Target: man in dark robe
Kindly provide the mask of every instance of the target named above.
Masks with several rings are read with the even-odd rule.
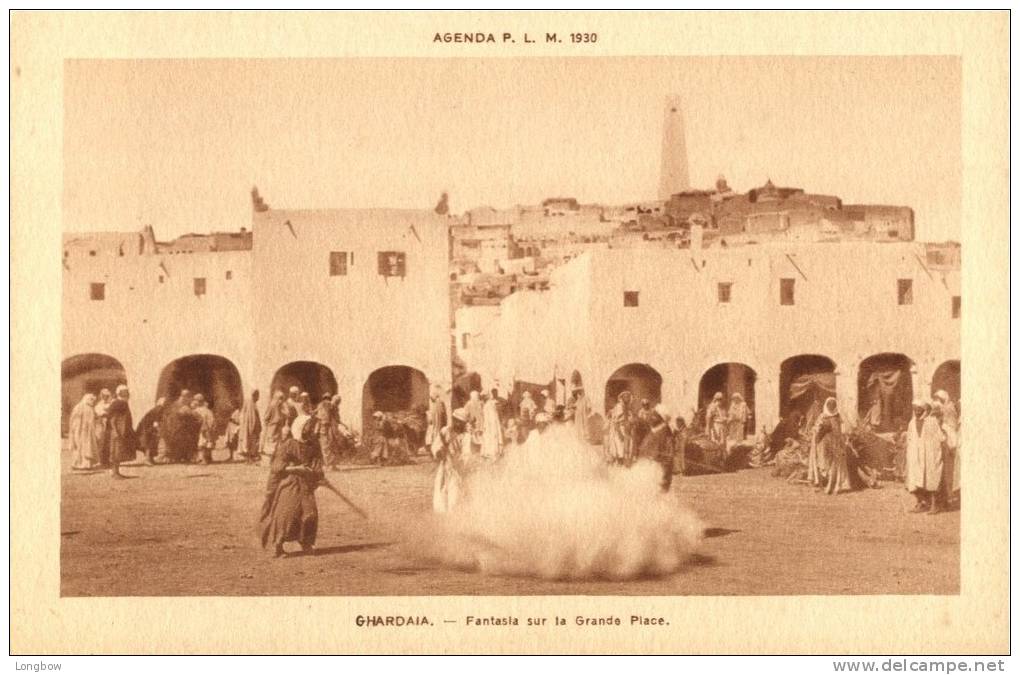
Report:
[[[835,398],[830,396],[824,403],[822,412],[818,418],[812,440],[812,449],[809,466],[809,477],[817,488],[831,495],[852,490],[854,486],[851,481],[850,464],[848,460],[848,448]]]
[[[651,427],[651,419],[654,414],[649,399],[642,399],[638,410],[634,418],[633,431],[633,437],[634,447],[640,449],[644,437],[649,431]]]
[[[289,437],[280,443],[273,457],[264,500],[259,519],[258,532],[262,547],[267,548],[272,544],[275,557],[282,557],[285,553],[283,545],[287,542],[298,542],[305,554],[313,554],[317,536],[318,516],[315,489],[324,478],[322,463],[322,455],[317,442],[316,421],[309,416],[301,415],[293,423]]]
[[[257,405],[260,397],[260,392],[255,388],[251,393],[242,406],[239,415],[237,434],[237,447],[244,461],[253,464],[258,462],[260,457],[260,447],[262,424]]]
[[[129,392],[126,385],[119,385],[116,389],[116,397],[111,401],[107,413],[109,427],[111,476],[116,479],[124,478],[119,469],[119,463],[134,460],[137,443],[130,409],[128,404]]]
[[[99,399],[94,406],[95,420],[99,451],[100,461],[100,465],[105,468],[109,465],[109,444],[110,440],[109,435],[108,409],[113,397],[109,389],[105,388],[100,391]]]
[[[155,406],[143,416],[136,429],[136,436],[139,442],[140,448],[145,453],[145,463],[150,466],[154,464],[156,456],[159,450],[160,432],[160,425],[164,416],[165,398],[161,397],[156,402]]]
[[[674,473],[678,473],[682,474],[686,473],[686,448],[689,429],[684,418],[678,414],[673,421],[673,450],[674,454],[673,461]]]
[[[192,394],[189,390],[183,389],[177,399],[165,408],[162,425],[163,438],[166,447],[165,462],[180,462],[188,459],[195,446],[189,447],[191,421],[193,417],[190,410]]]
[[[409,450],[404,425],[391,414],[385,414],[377,410],[372,416],[376,426],[373,442],[372,458],[378,465],[400,465],[409,463]]]

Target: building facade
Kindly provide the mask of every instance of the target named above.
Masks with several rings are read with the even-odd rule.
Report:
[[[873,373],[902,371],[903,395],[930,398],[933,388],[946,388],[959,398],[960,318],[959,246],[953,244],[845,242],[787,243],[693,249],[634,247],[587,252],[553,272],[549,291],[517,293],[503,300],[498,317],[490,322],[491,337],[474,335],[476,342],[500,344],[489,363],[480,363],[481,353],[472,354],[472,365],[485,380],[569,383],[571,377],[579,374],[596,411],[604,411],[623,387],[631,389],[637,398],[660,400],[687,418],[717,391],[742,393],[753,404],[757,426],[771,429],[783,414],[797,407],[797,387],[813,380],[832,382],[841,411],[852,422],[872,404]]]
[[[120,241],[136,242],[137,237],[101,237],[107,248],[89,248],[84,234],[66,240],[63,282],[63,406],[65,415],[86,391],[128,382],[139,414],[160,396],[176,396],[183,387],[205,394],[221,421],[240,405],[246,392],[258,388],[266,401],[270,391],[295,385],[316,396],[341,393],[346,421],[359,428],[368,408],[406,409],[426,403],[429,382],[449,387],[450,369],[447,218],[428,211],[360,210],[262,210],[255,210],[248,250],[183,250],[171,247],[120,254]]]
[[[482,386],[516,391],[521,383],[552,387],[562,402],[569,383],[578,376],[600,412],[625,388],[688,416],[716,392],[743,394],[753,407],[756,428],[769,427],[810,399],[803,391],[834,393],[846,418],[857,419],[895,382],[900,402],[892,410],[902,420],[904,400],[943,388],[960,397],[960,246],[914,242],[912,212],[904,207],[866,207],[833,225],[851,206],[807,195],[823,215],[799,226],[803,235],[791,236],[792,225],[736,236],[693,221],[685,223],[688,236],[675,240],[620,229],[610,241],[585,241],[570,233],[543,244],[544,268],[505,269],[496,275],[454,273],[457,236],[477,237],[479,227],[452,216],[417,210],[296,210],[253,208],[252,229],[233,236],[217,233],[207,242],[192,234],[169,244],[156,242],[150,227],[139,233],[65,237],[63,305],[63,402],[65,415],[84,392],[128,382],[140,413],[160,396],[176,396],[183,387],[206,394],[221,421],[256,387],[264,394],[296,385],[316,398],[339,392],[346,421],[359,429],[373,410],[406,410],[426,405],[430,383],[451,390],[454,355]],[[548,200],[541,209],[584,210],[574,199]],[[778,187],[772,196],[789,202],[803,191]],[[685,198],[677,197],[670,208],[682,208]],[[506,227],[491,228],[505,238]]]

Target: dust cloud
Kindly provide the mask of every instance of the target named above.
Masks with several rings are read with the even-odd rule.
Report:
[[[599,450],[578,441],[570,426],[551,427],[542,435],[533,432],[525,444],[508,448],[501,462],[479,464],[467,474],[465,494],[452,512],[439,518],[430,547],[444,564],[492,575],[527,576],[561,580],[604,579],[620,580],[668,574],[679,569],[699,545],[703,525],[693,513],[680,505],[675,491],[665,495],[659,490],[660,465],[643,459],[628,469],[606,466]]]

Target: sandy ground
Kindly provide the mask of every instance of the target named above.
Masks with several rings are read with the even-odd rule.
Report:
[[[256,546],[253,521],[261,504],[267,469],[239,464],[187,465],[124,468],[131,480],[114,481],[105,473],[80,475],[69,472],[68,453],[64,452],[62,481],[61,582],[63,596],[266,595],[573,595],[950,594],[959,593],[959,512],[931,516],[907,513],[913,501],[900,484],[886,484],[880,489],[831,497],[769,477],[768,469],[709,476],[677,477],[673,490],[705,521],[707,535],[697,554],[680,571],[669,576],[628,581],[557,582],[526,578],[493,577],[445,567],[422,558],[412,541],[424,530],[430,517],[432,470],[431,463],[392,468],[350,467],[328,475],[335,484],[374,516],[364,521],[322,488],[318,492],[320,523],[317,555],[274,559]]]

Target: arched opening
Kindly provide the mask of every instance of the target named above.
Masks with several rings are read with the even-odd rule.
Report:
[[[913,390],[911,372],[913,363],[906,355],[895,353],[883,353],[868,357],[861,362],[858,372],[858,411],[861,422],[878,432],[902,431],[906,429],[912,413]]]
[[[118,385],[127,383],[126,372],[123,366],[116,358],[103,354],[89,353],[72,356],[63,360],[61,370],[61,432],[62,436],[67,434],[69,416],[74,406],[78,404],[86,393],[98,394],[104,388],[113,392]]]
[[[428,408],[429,396],[429,382],[423,372],[407,366],[386,366],[375,371],[369,376],[363,388],[362,407],[362,415],[363,433],[367,434],[371,427],[371,415],[377,411],[385,413],[424,415]]]
[[[699,384],[698,403],[699,409],[704,409],[716,393],[723,393],[727,407],[732,402],[733,394],[739,394],[747,405],[748,413],[744,430],[745,435],[753,435],[755,431],[755,384],[757,375],[753,369],[742,363],[731,362],[718,364],[707,370],[702,377]]]
[[[607,381],[605,391],[605,412],[610,411],[615,404],[618,396],[625,391],[629,391],[633,398],[633,402],[636,407],[644,399],[648,399],[653,406],[661,402],[662,376],[650,365],[633,363],[624,366],[616,370]]]
[[[958,360],[948,360],[939,365],[932,376],[931,395],[940,390],[946,391],[954,402],[959,403],[961,392],[961,362]]]
[[[271,383],[270,392],[281,391],[286,395],[290,387],[296,387],[302,392],[307,392],[314,404],[318,404],[325,394],[334,395],[338,393],[338,384],[333,372],[323,364],[310,361],[297,361],[286,364],[275,373]]]
[[[168,364],[161,372],[157,387],[157,397],[165,397],[169,400],[176,398],[184,388],[195,394],[201,393],[215,416],[220,430],[224,428],[232,412],[242,406],[243,398],[240,374],[232,362],[225,358],[217,355],[202,354],[182,357]]]
[[[811,428],[826,398],[836,396],[835,362],[822,355],[799,355],[783,360],[780,369],[780,416],[784,418],[795,416],[799,419],[798,425],[805,423]]]
[[[471,391],[482,391],[482,382],[479,374],[473,371],[464,373],[454,381],[451,393],[451,401],[452,409],[456,409],[463,406],[468,400]]]

